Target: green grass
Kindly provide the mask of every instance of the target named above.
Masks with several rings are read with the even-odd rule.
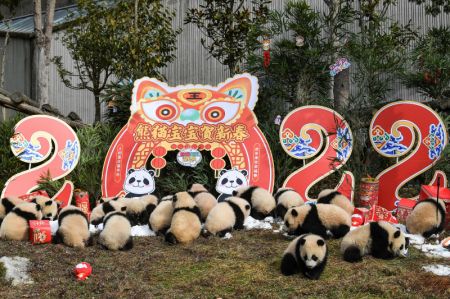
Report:
[[[362,263],[352,264],[344,262],[339,253],[339,241],[333,240],[328,242],[330,254],[328,264],[320,280],[314,281],[306,279],[300,275],[289,277],[282,276],[279,271],[281,256],[289,241],[282,236],[271,231],[244,231],[233,233],[233,239],[223,240],[216,238],[200,239],[189,245],[168,246],[160,237],[142,238],[135,238],[135,246],[130,252],[113,252],[102,250],[97,245],[80,251],[60,245],[47,244],[34,246],[27,242],[16,242],[4,241],[0,242],[0,255],[28,257],[32,263],[30,274],[35,283],[31,286],[13,287],[0,279],[0,298],[31,297],[59,298],[124,297],[147,298],[151,297],[176,298],[270,298],[315,297],[350,298],[448,298],[450,294],[450,278],[437,276],[420,270],[423,265],[436,263],[450,265],[450,260],[428,258],[412,247],[409,258],[386,261],[366,257]],[[87,281],[77,281],[73,276],[71,271],[76,264],[83,261],[89,262],[93,268],[93,275]]]

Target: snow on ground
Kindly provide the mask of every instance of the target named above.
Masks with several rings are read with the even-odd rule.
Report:
[[[421,267],[425,270],[425,271],[434,273],[435,274],[439,276],[450,276],[450,266],[435,264],[437,265],[429,265]]]
[[[156,236],[156,234],[151,230],[150,229],[148,225],[144,225],[138,226],[140,225],[136,226],[131,227],[131,235],[134,236],[140,236],[138,237],[145,236]],[[92,234],[96,234],[100,233],[103,229],[103,224],[99,224],[98,226],[95,226],[91,224],[89,228],[89,229]],[[58,221],[50,221],[52,235],[55,235],[57,230],[58,230]]]
[[[7,281],[11,281],[13,286],[16,286],[22,284],[32,284],[33,282],[27,273],[28,266],[30,262],[27,258],[17,256],[13,257],[9,257],[3,256],[5,257],[0,258],[0,262],[3,263],[6,270],[6,274],[5,278]]]
[[[414,247],[424,252],[426,256],[431,257],[446,258],[450,258],[450,250],[445,248],[437,241],[425,240],[425,238],[419,235],[415,235],[406,233],[406,226],[399,224],[395,226],[400,228],[405,234],[405,236],[410,238],[410,244]]]
[[[273,217],[267,217],[263,220],[257,220],[250,216],[245,219],[244,226],[246,230],[250,230],[257,229],[267,230],[272,229],[272,224],[274,221]]]
[[[227,232],[223,238],[222,236],[222,239],[227,240],[227,239],[231,239],[232,238],[232,234],[228,232],[228,234]]]

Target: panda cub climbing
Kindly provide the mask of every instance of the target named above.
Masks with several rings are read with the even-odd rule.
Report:
[[[281,264],[281,271],[283,275],[289,276],[300,272],[310,279],[319,279],[327,263],[328,251],[325,241],[322,237],[312,234],[304,234],[292,240],[284,252]]]
[[[188,243],[198,238],[201,231],[201,218],[200,211],[193,198],[186,192],[180,192],[175,194],[173,201],[174,209],[170,227],[165,236],[165,240],[169,243],[173,244],[178,243]]]
[[[414,207],[411,213],[406,220],[406,227],[409,233],[422,235],[424,238],[428,238],[432,235],[441,233],[445,229],[446,209],[444,202],[442,200],[430,199],[419,201]]]
[[[379,221],[377,222],[373,222],[357,228],[349,232],[343,239],[341,243],[341,252],[345,261],[350,262],[357,262],[361,261],[363,256],[369,254],[376,258],[385,259],[390,259],[399,256],[406,256],[409,243],[409,238],[404,235],[401,231],[386,221]]]
[[[11,240],[28,240],[29,226],[29,220],[42,220],[42,210],[40,205],[34,203],[24,202],[16,206],[6,215],[1,224],[0,229],[0,239]]]
[[[274,196],[275,200],[277,204],[276,212],[277,216],[283,219],[288,209],[293,207],[300,206],[304,204],[304,200],[303,199],[298,193],[291,188],[282,188],[278,189]]]
[[[333,204],[338,206],[345,210],[349,215],[352,215],[354,211],[354,207],[350,200],[345,196],[339,192],[332,189],[324,189],[319,193],[317,203],[328,204]]]
[[[214,207],[217,203],[217,201],[215,197],[201,184],[194,183],[189,189],[188,192],[191,195],[198,206],[200,210],[201,214],[201,221],[205,221],[209,213]]]
[[[80,248],[84,248],[92,245],[92,238],[90,234],[89,227],[89,223],[87,217],[81,209],[75,206],[69,205],[62,209],[58,217],[58,223],[59,227],[53,240],[54,244],[63,243],[69,247]]]
[[[205,228],[207,232],[222,237],[228,232],[230,232],[234,229],[238,230],[244,228],[244,222],[246,218],[250,215],[250,207],[249,203],[245,200],[241,198],[237,197],[230,197],[226,200],[217,204],[211,211],[208,216],[205,223]]]
[[[0,224],[1,224],[6,215],[17,205],[26,202],[15,196],[9,196],[11,197],[7,197],[0,199]]]
[[[273,215],[275,212],[276,205],[274,197],[265,189],[259,187],[253,186],[246,187],[241,187],[233,191],[233,196],[242,198],[246,200],[250,204],[251,208],[251,212],[250,216],[256,219],[261,220],[268,216]]]
[[[38,204],[42,207],[43,220],[49,220],[51,221],[56,220],[58,212],[60,205],[60,203],[54,200],[44,196],[38,196],[34,197],[31,202]]]
[[[173,195],[163,197],[150,216],[149,221],[149,226],[157,235],[161,234],[165,234],[170,226],[172,218],[174,208],[173,207]]]
[[[125,206],[125,204],[123,200],[118,198],[119,197],[115,197],[115,198],[105,201],[99,205],[96,206],[92,211],[90,217],[90,223],[96,226],[97,226],[103,222],[103,219],[106,214],[113,211],[117,211],[121,210],[121,208]]]
[[[133,240],[131,236],[131,226],[130,222],[125,213],[127,207],[123,206],[120,211],[116,211],[110,212],[105,216],[104,221],[104,228],[100,234],[98,242],[105,248],[111,250],[129,250],[133,248]]]
[[[285,224],[289,234],[298,235],[309,233],[316,234],[328,239],[327,231],[331,232],[334,238],[340,238],[347,234],[350,229],[351,223],[351,217],[341,208],[337,206],[328,204],[318,204],[312,205],[306,204],[299,207],[295,207],[288,210],[284,218]]]

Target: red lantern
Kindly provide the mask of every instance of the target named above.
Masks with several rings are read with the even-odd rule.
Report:
[[[167,150],[163,147],[162,146],[158,146],[154,148],[153,151],[154,156],[161,157],[166,155],[167,154]]]
[[[74,275],[76,276],[78,280],[84,280],[88,278],[91,274],[92,272],[92,268],[90,264],[85,262],[83,262],[76,265],[73,271]]]
[[[215,170],[219,170],[224,168],[226,163],[225,162],[223,159],[213,159],[210,163],[210,167]]]
[[[226,153],[224,149],[219,147],[218,147],[214,149],[211,153],[214,158],[220,158],[224,157]]]
[[[166,165],[166,160],[163,158],[157,157],[159,158],[156,158],[152,159],[151,164],[151,166],[155,169],[161,169],[165,167]]]
[[[359,226],[363,225],[364,224],[364,220],[362,216],[359,214],[353,214],[351,218],[352,222],[352,226],[356,227]]]

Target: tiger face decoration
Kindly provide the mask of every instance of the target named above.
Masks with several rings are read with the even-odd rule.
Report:
[[[102,197],[120,196],[126,193],[123,187],[129,169],[143,169],[150,161],[151,169],[155,174],[155,188],[160,175],[164,175],[166,163],[165,157],[168,151],[179,151],[183,153],[205,151],[209,151],[212,157],[210,164],[216,178],[220,178],[220,172],[229,166],[237,171],[247,170],[247,182],[272,191],[274,178],[273,161],[268,143],[257,125],[257,120],[253,110],[257,101],[258,87],[257,78],[248,74],[239,74],[214,87],[206,85],[186,85],[172,87],[154,78],[145,77],[135,81],[130,109],[131,117],[112,143],[104,164],[102,186]]]

